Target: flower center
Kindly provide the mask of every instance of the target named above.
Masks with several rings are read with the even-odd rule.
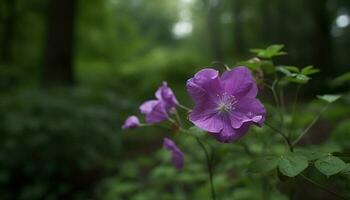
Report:
[[[228,112],[236,109],[235,105],[237,104],[237,100],[235,96],[225,93],[221,94],[223,95],[217,95],[219,99],[218,108],[217,108],[220,113],[226,113]]]

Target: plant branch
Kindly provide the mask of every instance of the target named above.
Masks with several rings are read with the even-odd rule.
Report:
[[[213,175],[212,160],[212,159],[209,155],[209,153],[206,148],[204,144],[202,142],[197,136],[196,139],[198,143],[202,149],[204,153],[206,158],[207,166],[209,177],[209,179],[211,191],[212,200],[216,200],[215,187],[214,189],[213,177],[214,173]]]
[[[292,132],[294,125],[295,119],[295,115],[296,105],[298,100],[299,94],[300,88],[301,90],[301,85],[298,85],[297,88],[294,99],[292,110],[292,117],[290,127],[289,133],[288,133],[290,138],[291,134],[292,136]]]
[[[327,107],[328,109],[329,102],[320,112],[313,120],[306,128],[298,137],[292,144],[294,146],[303,138],[314,125],[318,120],[324,111],[326,111]]]
[[[274,131],[282,136],[288,146],[290,151],[292,152],[294,151],[293,146],[290,140],[287,136],[286,134],[285,134],[281,131],[274,127],[269,124],[270,123],[265,122],[266,127],[267,126]]]

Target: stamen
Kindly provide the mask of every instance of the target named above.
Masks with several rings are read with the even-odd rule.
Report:
[[[237,100],[235,96],[225,93],[221,94],[223,95],[216,95],[219,97],[219,101],[218,108],[219,112],[228,112],[236,109],[235,106],[237,104]]]

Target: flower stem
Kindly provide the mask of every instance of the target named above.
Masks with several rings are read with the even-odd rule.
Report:
[[[176,105],[183,109],[187,111],[188,112],[193,111],[191,109],[179,103]]]
[[[306,176],[302,173],[299,175],[305,180],[314,185],[320,189],[339,198],[340,199],[346,199],[346,198],[338,194],[337,193],[330,190],[324,186],[316,182],[310,178]]]
[[[280,102],[279,96],[276,90],[276,88],[278,85],[279,79],[276,79],[273,83],[271,89],[276,105],[277,106],[278,112],[280,119],[282,127],[284,127],[284,117],[282,111],[281,100]]]
[[[307,127],[298,137],[292,144],[294,146],[304,137],[313,126],[318,120],[324,111],[326,111],[327,107],[328,109],[329,102],[319,113]]]
[[[289,149],[292,153],[294,150],[293,146],[290,140],[287,136],[286,134],[285,134],[281,131],[274,127],[269,124],[270,123],[265,122],[266,127],[267,126],[274,131],[282,136],[286,143],[289,148]]]
[[[209,177],[210,186],[211,192],[212,200],[216,200],[215,187],[214,189],[213,176],[214,176],[213,171],[212,164],[213,156],[213,152],[211,158],[209,154],[209,153],[205,146],[202,142],[197,136],[196,139],[198,143],[202,149],[205,155],[206,159],[207,166]]]

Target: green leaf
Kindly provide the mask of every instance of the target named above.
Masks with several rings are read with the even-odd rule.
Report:
[[[296,176],[308,167],[308,161],[306,157],[296,153],[289,153],[291,154],[284,155],[280,160],[278,166],[279,171],[284,175],[290,177],[294,177]]]
[[[341,97],[341,95],[337,95],[328,94],[324,95],[317,95],[317,98],[325,101],[329,103],[331,103],[337,100]]]
[[[275,68],[273,62],[269,60],[263,60],[261,63],[261,69],[267,74],[271,74],[275,72]]]
[[[302,69],[301,74],[305,75],[309,75],[317,73],[321,70],[317,69],[314,68],[314,67],[310,65],[311,66],[307,66]]]
[[[334,156],[328,155],[330,156],[325,157],[320,159],[315,162],[315,167],[322,173],[327,176],[330,176],[338,173],[342,171],[346,166],[346,164],[340,159]]]
[[[255,160],[250,164],[248,168],[248,172],[255,173],[264,173],[272,170],[276,168],[279,162],[279,157],[273,156],[263,156],[265,157],[261,157]]]
[[[188,133],[198,137],[202,137],[202,136],[206,135],[206,132],[199,128],[195,126],[190,127],[187,131]]]
[[[350,178],[350,163],[346,163],[345,167],[344,168],[341,172],[344,176],[345,175],[349,180]]]
[[[276,70],[282,73],[287,76],[292,76],[292,74],[287,68],[282,66],[278,66],[277,68],[276,66]]]
[[[291,72],[300,73],[299,67],[298,69],[296,66],[285,66],[285,68]]]
[[[347,82],[350,82],[350,72],[346,72],[348,73],[345,73],[341,75],[334,79],[331,83],[333,86],[338,86],[342,85]]]
[[[267,58],[269,59],[273,57],[282,55],[286,55],[286,52],[281,51],[284,46],[285,45],[272,45],[264,49],[251,49],[250,51],[257,54],[257,56],[263,58]]]
[[[326,153],[318,150],[312,150],[304,149],[306,150],[301,150],[297,151],[297,153],[304,156],[310,161],[316,160],[323,157],[325,157],[330,153]]]
[[[236,64],[238,66],[245,66],[249,68],[250,70],[254,71],[258,70],[261,66],[261,61],[257,58],[253,58],[246,61],[243,61]]]

